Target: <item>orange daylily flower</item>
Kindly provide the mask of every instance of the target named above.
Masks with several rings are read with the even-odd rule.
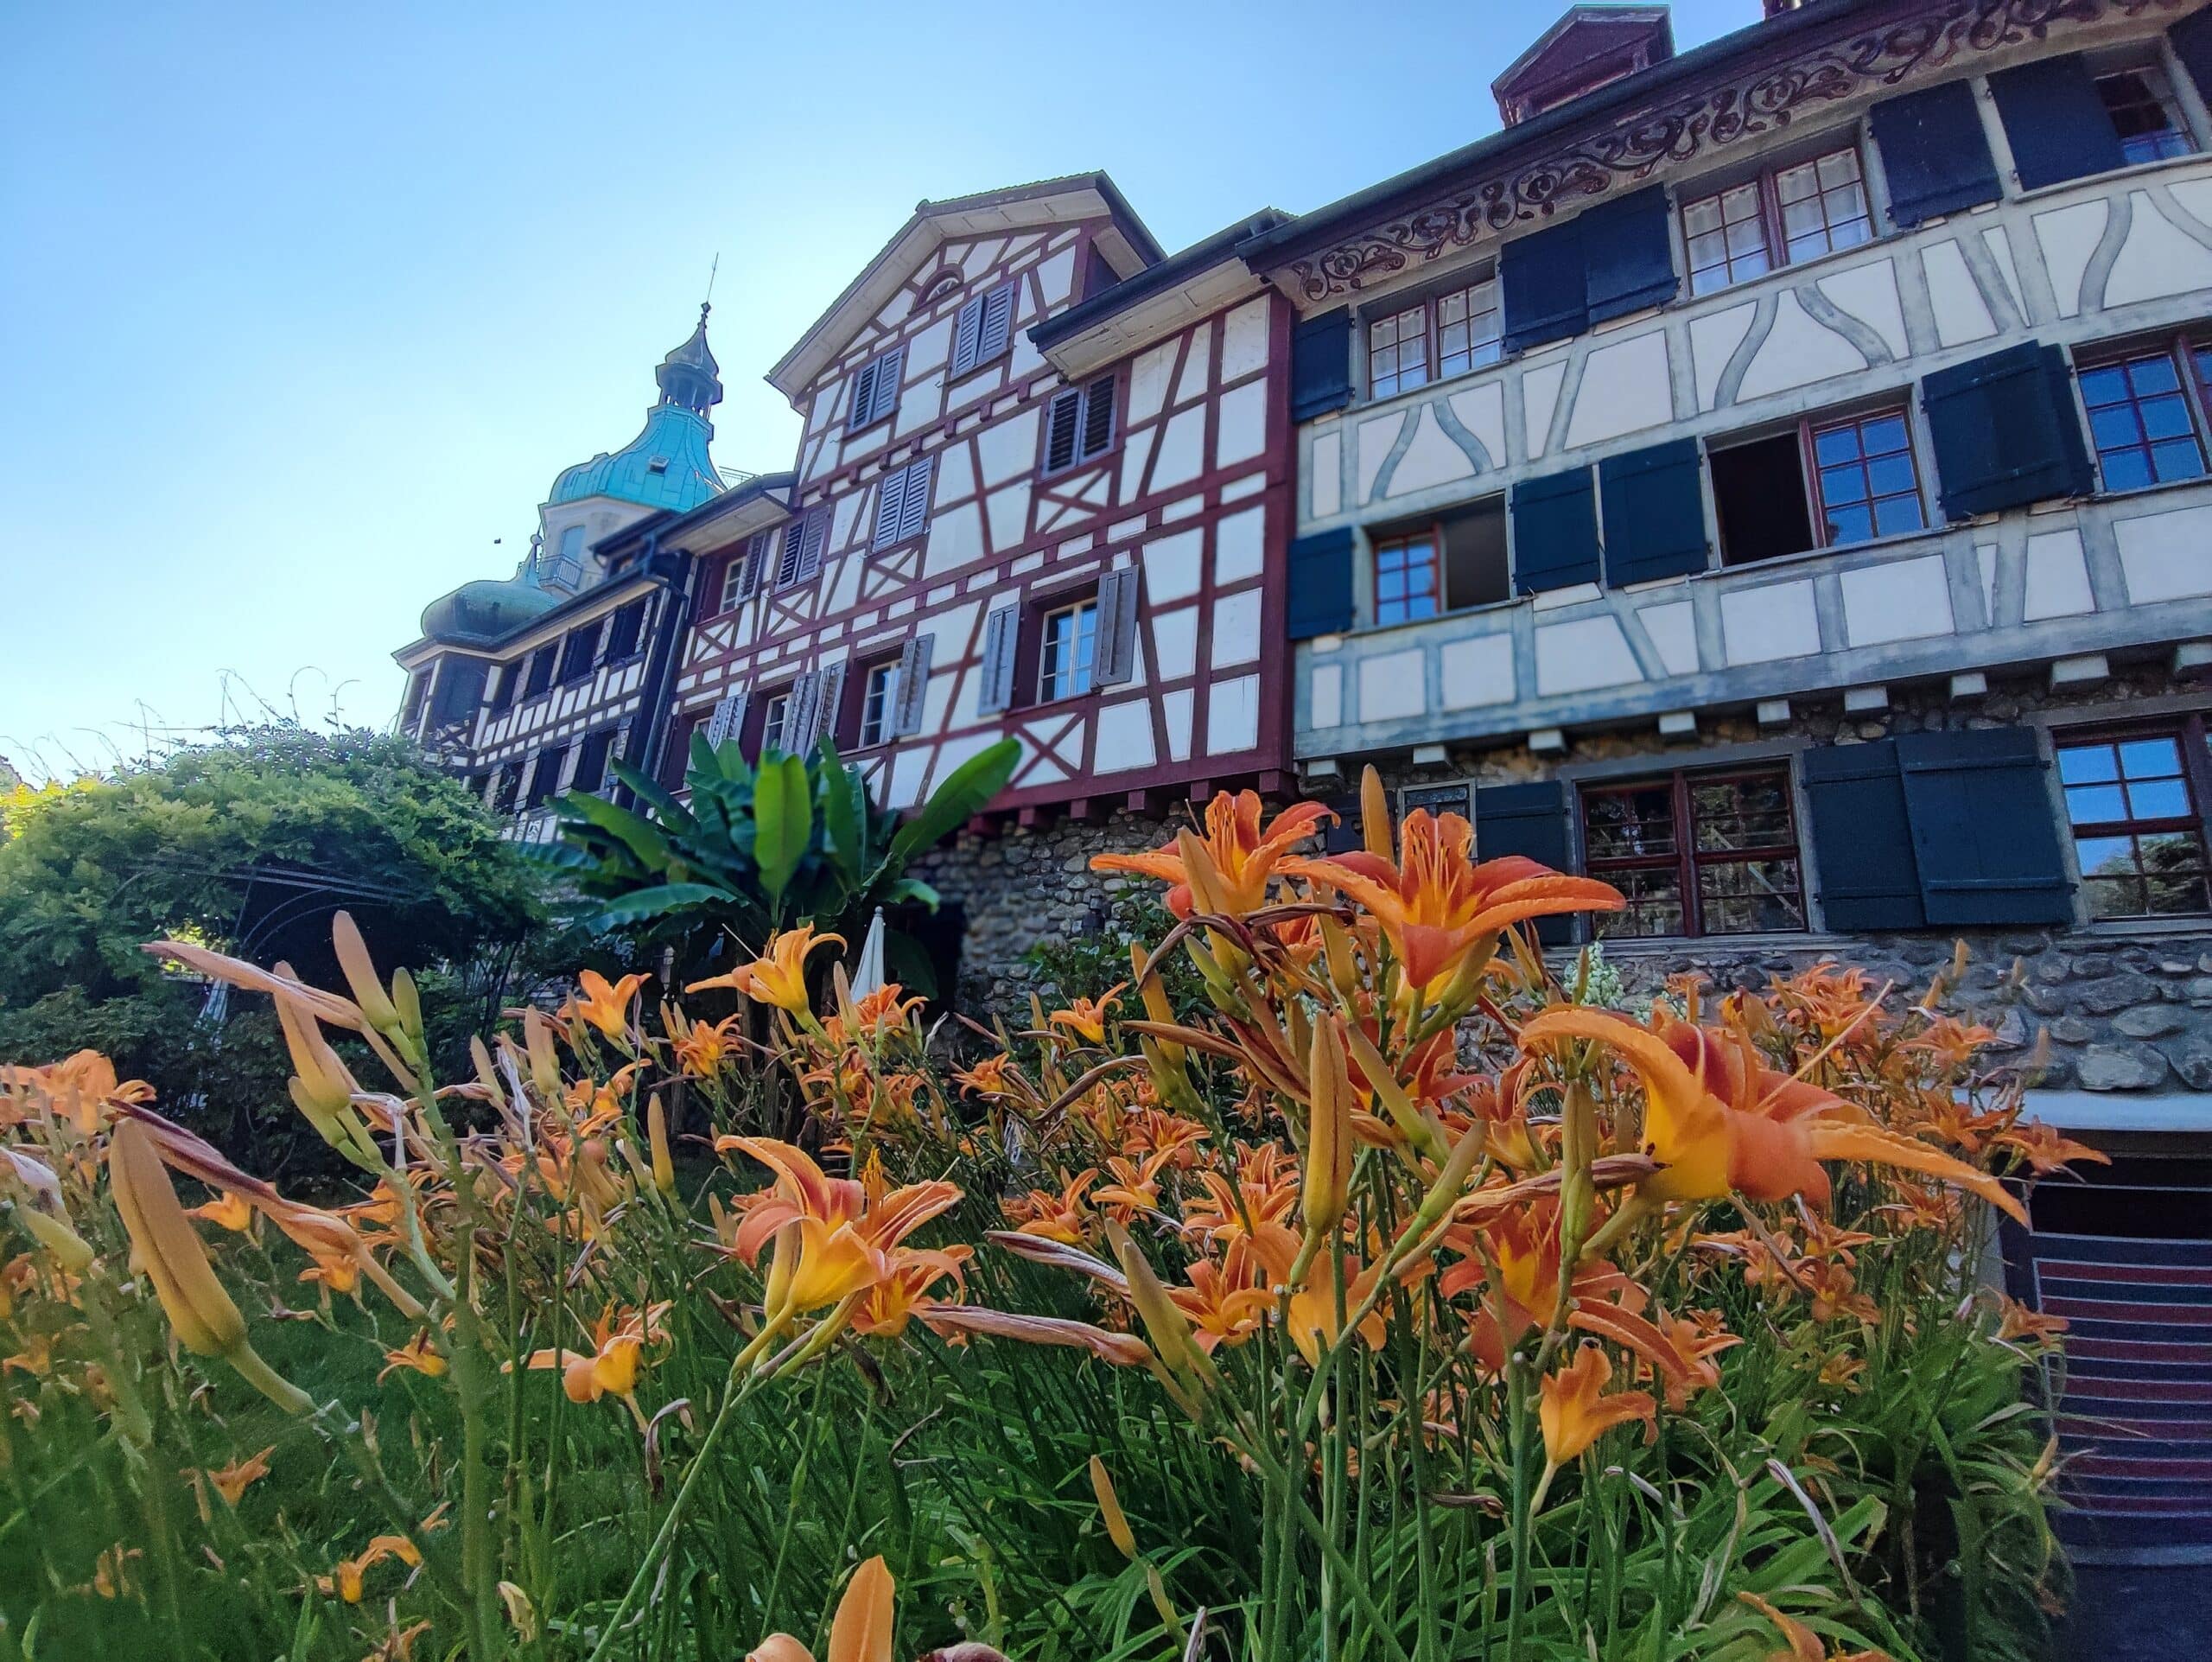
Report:
[[[872,1165],[861,1181],[830,1178],[803,1149],[772,1139],[727,1135],[715,1140],[716,1151],[741,1150],[778,1173],[773,1188],[749,1207],[734,1243],[734,1251],[749,1265],[771,1239],[789,1239],[798,1253],[783,1292],[784,1310],[770,1312],[771,1318],[833,1305],[891,1277],[900,1267],[899,1245],[912,1230],[958,1202],[963,1192],[949,1181],[926,1181],[884,1193],[879,1170]]]
[[[1639,1193],[1661,1200],[1716,1200],[1733,1191],[1753,1200],[1777,1200],[1799,1193],[1824,1207],[1830,1193],[1823,1159],[1855,1160],[1923,1173],[1977,1194],[2025,1225],[2025,1209],[1996,1179],[1923,1143],[1867,1122],[1863,1112],[1822,1089],[1770,1068],[1742,1030],[1719,1030],[1666,1018],[1659,1033],[1607,1012],[1578,1007],[1548,1009],[1522,1027],[1522,1048],[1566,1038],[1592,1039],[1613,1051],[1640,1078],[1645,1091],[1643,1136],[1647,1152],[1665,1168],[1639,1186]]]
[[[674,1042],[674,1052],[682,1072],[691,1077],[705,1079],[714,1076],[734,1044],[734,1034],[742,1018],[734,1014],[718,1023],[692,1022],[683,1027]]]
[[[1770,1653],[1766,1662],[1831,1662],[1830,1652],[1820,1637],[1803,1623],[1788,1616],[1758,1595],[1745,1591],[1738,1593],[1738,1601],[1758,1610],[1780,1630],[1787,1641],[1788,1649]],[[1845,1653],[1838,1650],[1832,1662],[1890,1662],[1887,1653],[1872,1649]]]
[[[194,1480],[205,1478],[231,1506],[237,1507],[248,1487],[270,1474],[269,1457],[275,1451],[272,1444],[251,1456],[219,1468],[191,1471],[182,1474]]]
[[[834,933],[817,935],[810,924],[777,933],[769,941],[767,952],[751,964],[741,966],[723,976],[689,984],[686,991],[693,993],[711,989],[729,989],[797,1016],[808,1015],[811,1007],[806,986],[804,967],[807,959],[817,947],[833,942],[842,947],[845,945],[842,936]]]
[[[611,984],[598,971],[586,968],[578,974],[579,989],[563,1005],[558,1014],[561,1020],[583,1019],[611,1041],[624,1042],[629,1031],[629,1011],[632,1000],[649,977],[641,973],[626,974]]]
[[[1700,1327],[1698,1322],[1658,1311],[1654,1321],[1616,1303],[1584,1303],[1568,1316],[1571,1327],[1615,1340],[1646,1361],[1662,1384],[1669,1411],[1681,1413],[1696,1391],[1719,1387],[1720,1372],[1711,1357],[1743,1342],[1741,1336]]]
[[[1107,1017],[1118,1003],[1118,994],[1128,984],[1125,982],[1116,984],[1097,998],[1077,997],[1071,1000],[1067,1008],[1052,1012],[1047,1018],[1048,1027],[1064,1027],[1092,1045],[1103,1042]]]
[[[1166,1296],[1190,1320],[1198,1349],[1209,1353],[1224,1342],[1236,1344],[1249,1337],[1274,1305],[1274,1296],[1266,1270],[1249,1239],[1240,1238],[1231,1242],[1220,1263],[1201,1258],[1188,1266],[1188,1286],[1168,1288]]]
[[[1509,856],[1476,864],[1472,862],[1473,826],[1463,816],[1416,809],[1403,819],[1397,863],[1367,850],[1285,861],[1283,870],[1335,890],[1361,905],[1376,920],[1401,961],[1406,982],[1416,993],[1433,996],[1470,962],[1485,962],[1500,931],[1518,921],[1564,913],[1618,909],[1624,903],[1617,889],[1599,881],[1560,874],[1522,856]]]
[[[1614,1425],[1634,1420],[1653,1422],[1657,1406],[1650,1394],[1640,1391],[1604,1391],[1612,1375],[1611,1365],[1598,1343],[1585,1340],[1569,1366],[1540,1381],[1539,1419],[1549,1467],[1556,1468],[1571,1462]]]
[[[243,1232],[248,1229],[255,1214],[252,1207],[240,1195],[226,1190],[222,1192],[216,1200],[188,1210],[188,1215],[210,1222],[232,1232]]]
[[[392,1372],[404,1370],[415,1371],[432,1378],[442,1376],[448,1371],[447,1359],[432,1347],[429,1331],[418,1331],[404,1346],[384,1352],[386,1366],[377,1375],[377,1383],[382,1384]]]
[[[1085,1194],[1100,1176],[1096,1168],[1087,1168],[1069,1181],[1058,1194],[1033,1188],[1023,1199],[1001,1201],[1001,1212],[1019,1232],[1071,1245],[1083,1241],[1089,1216]]]
[[[892,1662],[895,1584],[883,1558],[878,1556],[860,1565],[847,1587],[832,1621],[825,1662]],[[772,1633],[747,1656],[746,1662],[815,1662],[812,1654],[800,1641],[787,1633]]]
[[[1290,850],[1313,832],[1320,821],[1336,818],[1332,811],[1319,804],[1301,803],[1285,809],[1263,827],[1262,802],[1256,793],[1217,793],[1205,808],[1204,830],[1193,838],[1213,869],[1198,874],[1201,882],[1218,883],[1220,908],[1235,916],[1257,910],[1266,905],[1268,880]],[[1193,875],[1187,866],[1179,836],[1160,849],[1135,854],[1109,854],[1095,856],[1090,864],[1096,871],[1127,871],[1154,877],[1171,885],[1164,900],[1168,910],[1179,918],[1188,918],[1193,912]]]

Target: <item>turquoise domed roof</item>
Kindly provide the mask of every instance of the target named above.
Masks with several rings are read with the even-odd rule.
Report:
[[[512,578],[474,580],[431,602],[421,617],[421,629],[424,639],[442,642],[488,642],[502,638],[558,605],[563,596],[538,584],[534,562],[526,562]]]
[[[719,494],[725,487],[708,453],[714,430],[707,414],[723,397],[717,366],[706,343],[708,306],[702,305],[700,321],[690,337],[670,353],[655,371],[662,398],[649,411],[643,430],[621,449],[569,468],[556,479],[549,500],[549,506],[601,495],[652,508],[684,512]]]

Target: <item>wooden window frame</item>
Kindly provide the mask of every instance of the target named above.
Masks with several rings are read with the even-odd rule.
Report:
[[[1370,569],[1374,627],[1392,627],[1431,621],[1446,615],[1449,609],[1445,591],[1446,567],[1442,523],[1439,519],[1416,530],[1402,531],[1372,541],[1370,552]],[[1402,617],[1387,622],[1382,616],[1383,602],[1381,595],[1382,560],[1386,551],[1408,547],[1424,539],[1429,544],[1430,592],[1434,609],[1425,617]]]
[[[2182,148],[2171,153],[2140,157],[2127,155],[2128,136],[2120,132],[2117,120],[2113,120],[2114,137],[2120,147],[2123,167],[2149,166],[2202,153],[2202,147],[2185,105],[2178,95],[2174,76],[2163,55],[2153,48],[2084,55],[2084,66],[2109,120],[2114,114],[2113,106],[2104,97],[2104,84],[2126,74],[2154,78],[2145,87],[2169,122],[2169,131],[2178,138]]]
[[[725,558],[721,566],[716,595],[716,605],[711,615],[719,617],[734,612],[741,603],[747,564],[753,555],[750,538],[738,552]]]
[[[785,754],[782,740],[785,736],[782,729],[788,721],[791,702],[798,683],[792,680],[763,694],[760,701],[756,744],[752,757],[756,763],[769,751],[772,734],[777,749]]]
[[[1040,706],[1088,697],[1096,691],[1097,641],[1100,621],[1096,588],[1091,592],[1076,596],[1057,596],[1040,605],[1038,614],[1036,658],[1033,678],[1036,704]],[[1078,614],[1087,610],[1091,619],[1091,652],[1089,664],[1084,667],[1084,685],[1058,691],[1051,691],[1050,649],[1052,622],[1060,616]],[[1080,621],[1076,627],[1080,639]]]
[[[1863,137],[1855,129],[1842,143],[1828,144],[1785,161],[1764,165],[1747,177],[1738,177],[1692,196],[1688,187],[1677,192],[1677,210],[1682,234],[1683,292],[1691,301],[1753,282],[1774,273],[1879,240]],[[1859,173],[1857,181],[1867,234],[1860,241],[1792,259],[1778,182],[1781,174],[1809,165],[1816,169],[1821,160],[1847,151],[1853,155]],[[1696,266],[1688,217],[1692,209],[1707,202],[1716,202],[1748,184],[1757,189],[1758,214],[1767,264],[1764,271],[1739,277],[1732,274],[1732,258],[1725,254],[1720,265]],[[1697,287],[1700,271],[1730,271],[1726,280],[1707,289]],[[1824,226],[1832,232],[1834,222],[1827,220],[1824,206]]]
[[[1928,534],[1931,528],[1926,482],[1923,477],[1909,399],[1893,404],[1884,404],[1852,412],[1805,417],[1797,425],[1808,514],[1816,539],[1815,547],[1821,550],[1860,547],[1892,538]],[[1847,427],[1863,429],[1867,423],[1892,417],[1903,425],[1905,439],[1903,455],[1912,473],[1912,494],[1919,509],[1920,525],[1902,531],[1883,532],[1874,521],[1873,505],[1878,500],[1872,492],[1872,478],[1868,474],[1871,535],[1845,541],[1832,536],[1817,444],[1820,436]],[[1859,468],[1867,471],[1862,436]]]
[[[2198,481],[2212,476],[2212,366],[2199,365],[2197,352],[2212,353],[2212,335],[2185,328],[2088,344],[2073,350],[2071,367],[2075,398],[2099,495],[2123,495]],[[2117,486],[2107,484],[2104,450],[2099,443],[2082,376],[2095,370],[2115,367],[2163,353],[2177,375],[2179,393],[2188,412],[2200,468],[2196,474],[2171,480],[2153,479],[2145,483]]]
[[[2126,837],[2132,838],[2177,831],[2194,835],[2206,868],[2208,889],[2212,889],[2212,729],[2203,710],[2191,710],[2168,716],[2056,726],[2050,729],[2052,779],[2059,795],[2059,827],[2077,877],[2078,913],[2086,923],[2134,924],[2166,919],[2195,920],[2212,916],[2212,909],[2184,912],[2121,914],[2101,916],[2089,910],[2088,890],[2093,879],[2081,867],[2077,844],[2083,837]],[[2074,823],[2061,770],[2066,749],[2162,738],[2174,739],[2180,755],[2181,775],[2191,812],[2180,817]]]
[[[1679,934],[1605,937],[1592,926],[1592,939],[1618,941],[1694,939],[1739,939],[1775,933],[1807,934],[1812,930],[1802,824],[1796,800],[1795,770],[1785,760],[1718,767],[1675,769],[1618,780],[1609,779],[1579,782],[1574,793],[1575,829],[1580,838],[1586,875],[1604,881],[1612,871],[1673,870],[1681,900],[1682,927]],[[1699,873],[1706,867],[1783,858],[1795,861],[1798,875],[1798,906],[1804,922],[1799,928],[1716,933],[1707,931]],[[1700,851],[1697,847],[1691,793],[1694,785],[1777,777],[1788,821],[1788,844],[1753,850]],[[1669,790],[1675,848],[1669,855],[1599,856],[1592,855],[1587,808],[1592,798],[1651,789],[1663,781]]]
[[[1395,397],[1491,367],[1507,360],[1503,295],[1495,261],[1488,264],[1487,274],[1456,280],[1407,302],[1383,302],[1375,315],[1361,316],[1367,400],[1371,402]],[[1373,331],[1376,326],[1417,310],[1421,313],[1423,379],[1408,386],[1402,381],[1388,392],[1375,390]],[[1470,324],[1470,361],[1465,367],[1445,369],[1440,311],[1444,302],[1487,283],[1492,292],[1487,315],[1495,320],[1495,333],[1487,342],[1493,355],[1478,358]]]
[[[898,654],[866,662],[850,685],[856,699],[852,747],[855,753],[893,742],[897,735],[891,730],[895,723],[899,697],[898,674],[901,660]],[[886,676],[878,729],[872,738],[869,733],[869,701],[875,679],[879,674]]]

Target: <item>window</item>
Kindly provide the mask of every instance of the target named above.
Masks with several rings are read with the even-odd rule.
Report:
[[[2205,464],[2186,390],[2177,366],[2174,347],[2163,347],[2119,359],[2077,367],[2077,376],[2104,490],[2122,491],[2202,475]],[[2212,350],[2185,347],[2202,388],[2212,373]]]
[[[1041,703],[1085,694],[1092,689],[1095,663],[1097,612],[1096,601],[1088,601],[1047,614],[1042,623],[1039,697]]]
[[[1682,210],[1694,295],[1707,293],[1765,273],[1777,266],[1801,262],[1869,241],[1872,233],[1859,156],[1855,146],[1847,145],[1791,165],[1763,172],[1751,181],[1685,202]]]
[[[1780,434],[1713,449],[1708,459],[1725,565],[1743,565],[1822,547],[1836,547],[1925,529],[1927,522],[1906,411],[1895,408],[1846,417],[1813,418]]]
[[[739,552],[728,557],[721,569],[715,604],[715,614],[728,613],[757,590],[776,535],[772,529],[753,532]]]
[[[925,456],[904,467],[885,474],[881,481],[870,546],[873,551],[879,551],[919,536],[926,527],[935,456]]]
[[[999,357],[1008,347],[1015,290],[1011,282],[963,302],[956,318],[950,375],[957,379]]]
[[[625,605],[613,614],[607,624],[607,637],[604,657],[608,663],[622,662],[639,653],[647,601],[640,599]]]
[[[2195,150],[2163,69],[2154,65],[2142,65],[2098,76],[2094,81],[2098,96],[2111,120],[2126,163],[2140,163],[2190,155]]]
[[[1109,449],[1115,436],[1116,377],[1109,373],[1079,387],[1065,389],[1052,398],[1046,423],[1045,471],[1051,473],[1096,458]]]
[[[1788,769],[1777,767],[1739,772],[1677,774],[1628,785],[1586,787],[1580,795],[1586,871],[1621,889],[1627,904],[1623,911],[1594,914],[1598,938],[1728,935],[1806,929],[1800,858]]]
[[[792,583],[810,580],[819,573],[832,511],[825,506],[791,522],[785,529],[776,573],[775,586],[779,589]]]
[[[566,747],[556,747],[538,753],[531,762],[528,788],[524,794],[522,805],[524,808],[534,808],[545,803],[555,793],[566,753]]]
[[[1489,277],[1432,297],[1369,323],[1370,397],[1381,398],[1421,386],[1434,379],[1451,377],[1499,360],[1503,354],[1503,328],[1495,277]]]
[[[534,698],[543,695],[550,689],[560,650],[559,644],[550,642],[537,650],[529,659],[527,678],[523,695],[526,698]]]
[[[893,348],[869,360],[854,375],[847,424],[848,433],[856,432],[889,416],[898,403],[903,363],[903,347]]]
[[[893,659],[868,667],[862,680],[858,743],[862,748],[884,742],[892,737],[897,703],[898,660]]]
[[[563,643],[559,674],[560,683],[564,685],[587,679],[592,672],[601,626],[595,622],[572,631]]]
[[[549,586],[571,588],[578,587],[582,573],[584,526],[572,524],[562,532],[556,557],[547,577]]]
[[[524,772],[529,764],[525,761],[517,761],[503,767],[495,774],[491,803],[492,812],[497,814],[506,814],[514,812]]]
[[[579,747],[577,766],[569,787],[575,791],[587,793],[597,792],[605,782],[607,763],[619,729],[609,727],[587,735]]]
[[[1432,530],[1411,536],[1376,543],[1375,552],[1376,580],[1376,621],[1379,627],[1434,617],[1440,611],[1438,553],[1439,536]]]
[[[2209,887],[2205,813],[2212,788],[2212,767],[2202,717],[2191,717],[2176,729],[2143,730],[2075,740],[2061,735],[2055,748],[2087,910],[2096,919],[2203,914],[2212,910],[2212,887]]]
[[[760,754],[764,756],[771,751],[780,752],[784,749],[789,716],[792,701],[791,690],[787,688],[768,697],[764,708]]]
[[[413,672],[410,675],[404,697],[402,721],[404,726],[412,727],[420,716],[430,687],[431,672],[425,669]]]

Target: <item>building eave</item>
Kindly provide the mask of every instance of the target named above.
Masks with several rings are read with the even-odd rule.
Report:
[[[1078,379],[1182,329],[1197,319],[1260,291],[1267,285],[1236,254],[1243,242],[1285,221],[1289,217],[1270,207],[1229,226],[1028,330],[1029,338],[1064,376]]]
[[[744,484],[682,513],[670,513],[626,526],[593,545],[604,560],[613,561],[631,557],[651,538],[664,545],[679,545],[692,552],[706,552],[789,519],[791,513],[791,494],[797,481],[795,474],[785,472],[753,476]]]

